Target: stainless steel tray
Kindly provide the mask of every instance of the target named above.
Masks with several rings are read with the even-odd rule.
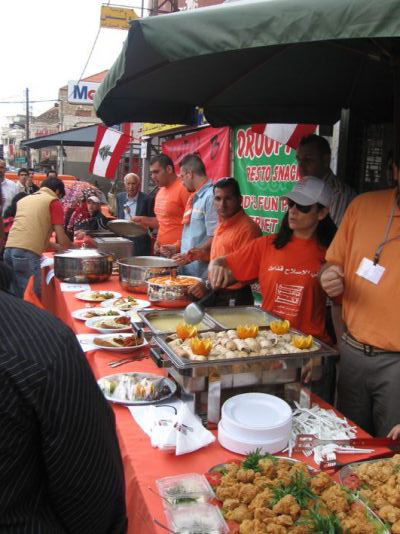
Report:
[[[258,370],[257,364],[266,364],[274,360],[284,360],[286,365],[290,367],[290,361],[294,367],[301,367],[304,360],[315,359],[314,358],[335,356],[339,353],[320,340],[314,340],[319,349],[314,351],[307,351],[305,350],[300,353],[294,353],[284,354],[280,353],[242,358],[222,359],[220,360],[216,359],[201,361],[190,360],[177,355],[174,351],[168,344],[168,340],[170,334],[156,335],[153,340],[168,357],[176,368],[185,370],[203,368],[218,368],[219,374],[226,374],[250,371],[253,366],[255,373],[259,370],[264,370],[262,367]],[[291,328],[289,333],[301,335],[303,334],[299,331]],[[209,331],[228,331],[228,328],[216,328]]]
[[[259,307],[253,306],[236,306],[234,307],[218,307],[206,308],[207,317],[214,321],[215,323],[223,329],[228,329],[235,328],[239,325],[230,326],[215,318],[212,314],[217,314],[220,312],[227,311],[232,318],[235,314],[246,313],[246,312],[259,318],[256,322],[259,326],[268,326],[271,321],[276,320],[281,319],[265,311]],[[252,320],[250,318],[247,324]],[[242,322],[239,324],[243,324],[243,320]]]
[[[174,316],[179,315],[184,322],[184,310],[175,309],[173,310],[153,310],[142,310],[138,311],[138,315],[142,320],[150,329],[154,334],[159,335],[167,334],[169,335],[175,333],[175,330],[160,330],[153,325],[151,321],[151,317],[163,317]],[[216,329],[220,329],[218,324],[208,315],[203,318],[202,322],[206,325],[209,330]]]

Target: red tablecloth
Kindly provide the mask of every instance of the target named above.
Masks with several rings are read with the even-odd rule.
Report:
[[[205,473],[213,465],[224,462],[228,458],[237,456],[222,448],[217,441],[206,448],[180,457],[165,453],[151,447],[149,438],[135,422],[127,408],[114,404],[118,436],[125,469],[126,485],[126,499],[129,523],[129,534],[140,532],[148,534],[162,534],[163,530],[153,524],[152,518],[156,518],[166,525],[161,499],[150,491],[149,487],[155,490],[155,480],[165,476],[192,472]],[[49,286],[44,287],[42,299],[45,306],[59,317],[77,333],[89,333],[90,331],[82,321],[75,320],[70,316],[73,310],[84,307],[85,303],[75,298],[75,293],[61,292],[58,280],[53,279]],[[108,362],[120,358],[119,354],[100,350],[88,353],[88,360],[97,378],[122,371],[155,372],[163,375],[163,370],[158,369],[152,359],[126,364],[122,368],[110,369]],[[124,295],[129,295],[119,286],[118,278],[114,277],[107,282],[92,286],[97,290],[103,289],[118,291]],[[353,461],[360,458],[366,458],[366,455],[340,455],[340,461]],[[319,399],[318,403],[326,408],[331,407]],[[359,436],[366,438],[367,434],[360,429]],[[298,459],[305,460],[304,455],[298,455]],[[146,298],[139,294],[134,296],[138,298]],[[307,459],[311,465],[313,460]]]

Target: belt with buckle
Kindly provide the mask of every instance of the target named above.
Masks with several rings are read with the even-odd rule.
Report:
[[[362,351],[365,355],[370,357],[375,356],[381,354],[388,354],[396,352],[374,347],[374,346],[362,343],[353,338],[349,333],[344,333],[342,336],[342,340],[350,346],[358,350]]]

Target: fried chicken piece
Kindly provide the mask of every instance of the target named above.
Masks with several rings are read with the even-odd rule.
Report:
[[[379,507],[378,514],[382,519],[387,521],[392,524],[393,524],[400,520],[400,509],[389,504],[380,508]]]
[[[225,469],[227,473],[227,475],[233,478],[236,478],[236,475],[239,469],[239,465],[235,463],[228,463],[226,464],[225,465]]]
[[[287,529],[284,527],[280,525],[273,523],[269,523],[271,524],[268,524],[265,532],[268,534],[287,534]]]
[[[343,512],[347,512],[350,507],[346,495],[342,489],[338,485],[334,485],[322,492],[321,498],[326,504],[329,510],[336,513]]]
[[[389,504],[389,503],[383,495],[380,489],[371,490],[367,489],[364,489],[360,491],[360,496],[367,499],[374,507],[374,508],[378,509]]]
[[[261,521],[268,522],[271,518],[275,518],[277,516],[276,515],[273,511],[268,508],[264,507],[259,507],[261,508],[255,508],[254,511],[254,518],[259,520]]]
[[[241,504],[236,508],[232,510],[231,510],[226,513],[226,517],[228,520],[232,520],[238,522],[236,523],[241,523],[246,519],[253,519],[253,512],[249,510],[246,504]]]
[[[290,495],[286,495],[276,503],[273,507],[273,511],[278,514],[290,515],[293,519],[297,519],[301,509],[294,497]]]
[[[334,483],[333,481],[327,473],[321,472],[321,473],[311,479],[310,485],[313,492],[319,495],[324,491],[333,485]]]
[[[240,505],[240,503],[239,499],[235,498],[229,498],[225,500],[224,499],[222,508],[227,511],[232,510],[236,508]]]
[[[295,527],[291,528],[288,530],[288,534],[308,534],[312,531],[310,526],[302,525],[300,526],[293,526]]]
[[[256,473],[255,478],[253,482],[254,485],[263,489],[264,489],[273,482],[266,476],[261,475],[260,473]]]
[[[255,510],[257,508],[263,508],[263,507],[267,508],[269,502],[273,496],[272,492],[269,488],[265,488],[262,492],[257,494],[249,505],[249,509],[251,510]]]
[[[349,532],[352,534],[375,534],[375,528],[374,524],[367,520],[365,513],[361,513],[351,517],[348,516],[341,520],[341,522],[344,532]]]
[[[274,522],[279,525],[286,526],[284,527],[292,526],[294,522],[292,517],[290,515],[286,515],[285,514],[277,516]]]
[[[246,520],[241,523],[240,528],[240,534],[267,534],[266,525],[261,522],[257,520]]]
[[[222,477],[220,482],[220,486],[227,487],[237,484],[236,475],[226,475]]]
[[[277,471],[275,463],[270,459],[260,459],[258,463],[259,466],[262,474],[267,476],[271,479],[275,478],[277,473]]]
[[[391,530],[392,534],[400,534],[400,521],[397,521],[392,525]]]
[[[252,484],[242,484],[238,494],[238,498],[242,503],[249,504],[254,498],[261,490],[262,489]]]
[[[385,485],[381,488],[381,490],[382,494],[386,497],[387,501],[392,505],[398,507],[400,507],[400,487],[395,488]]]
[[[249,483],[253,482],[255,475],[255,474],[254,470],[250,469],[246,470],[247,469],[239,469],[236,474],[236,477],[238,481],[245,483]]]
[[[223,501],[229,498],[238,498],[239,491],[241,485],[237,483],[229,486],[224,486],[220,485],[216,488],[215,492],[218,499],[222,501]]]

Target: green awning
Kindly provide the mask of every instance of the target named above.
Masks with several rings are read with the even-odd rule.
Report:
[[[260,0],[234,2],[206,8],[137,20],[131,26],[123,50],[96,93],[95,106],[98,116],[108,125],[127,122],[193,123],[196,106],[203,108],[206,117],[213,126],[261,122],[332,123],[339,119],[341,110],[346,107],[370,121],[392,120],[394,95],[393,70],[400,57],[400,0]]]

